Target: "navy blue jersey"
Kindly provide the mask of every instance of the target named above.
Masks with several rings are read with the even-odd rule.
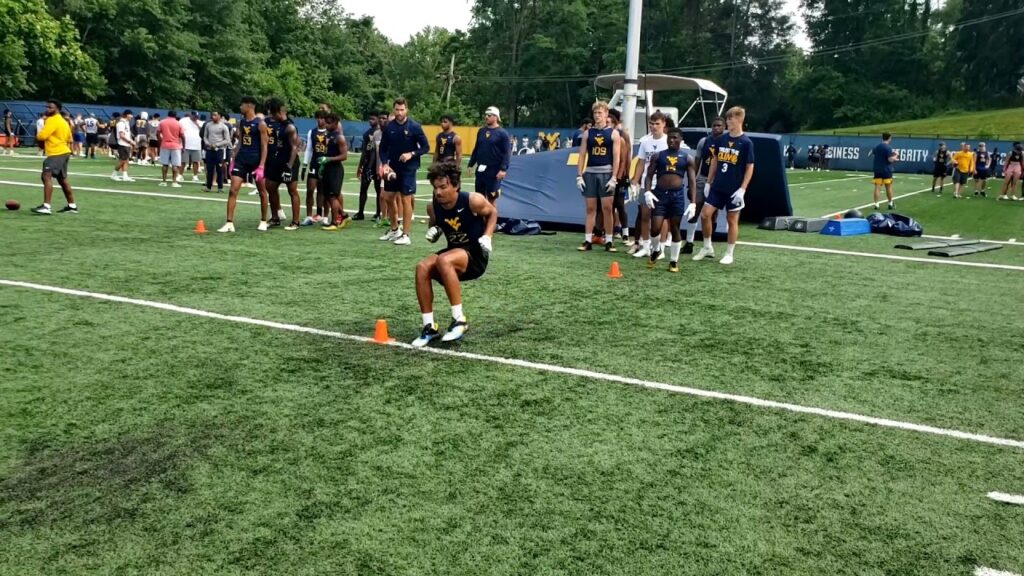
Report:
[[[717,161],[717,171],[712,186],[712,191],[726,192],[731,194],[742,186],[747,166],[755,164],[754,144],[749,137],[744,134],[737,137],[726,133],[718,137],[713,143],[715,156]]]
[[[987,170],[989,166],[991,160],[991,156],[989,152],[985,151],[977,151],[975,154],[976,160],[975,164],[977,169],[982,170]]]
[[[893,150],[889,144],[882,142],[875,147],[873,151],[873,167],[876,177],[892,178],[892,165],[889,161],[893,154]]]
[[[422,156],[429,153],[429,143],[421,126],[411,118],[407,118],[405,124],[394,121],[389,122],[383,130],[379,150],[381,164],[388,164],[393,171],[402,173],[415,172],[419,169]],[[399,159],[404,153],[412,153],[412,158],[403,163]]]
[[[338,140],[342,133],[340,126],[336,131],[333,132],[325,130],[327,141],[327,150],[325,156],[328,157],[335,157],[341,154],[341,148]]]
[[[250,120],[243,119],[238,123],[239,137],[241,146],[238,151],[237,157],[259,161],[261,153],[261,140],[262,136],[259,128],[261,120],[255,117]]]
[[[293,145],[291,137],[288,134],[288,129],[292,124],[292,119],[287,119],[283,121],[272,120],[268,125],[268,156],[274,159],[286,162],[291,158]]]
[[[456,134],[453,132],[441,132],[436,136],[435,157],[438,161],[455,158],[456,150],[455,142]]]
[[[446,238],[449,248],[457,247],[474,248],[478,246],[478,240],[484,234],[486,223],[483,218],[473,213],[470,204],[470,193],[460,192],[455,205],[449,209],[445,208],[435,199],[433,203],[433,208],[437,225],[441,228]]]
[[[601,129],[594,127],[589,130],[586,144],[588,153],[587,166],[590,167],[611,166],[613,158],[613,139],[614,129],[610,127],[606,127]]]
[[[950,162],[950,154],[948,150],[943,149],[936,152],[935,160],[935,164],[945,166]]]
[[[470,167],[479,165],[486,166],[488,171],[495,172],[500,170],[507,171],[511,155],[511,141],[507,132],[501,127],[491,128],[483,127],[478,130],[475,146],[469,162]]]
[[[328,149],[329,145],[328,140],[329,134],[327,130],[318,128],[312,132],[308,145],[312,151],[310,165],[316,165],[321,157],[327,156]]]
[[[656,176],[658,178],[667,174],[675,174],[681,176],[685,176],[687,169],[687,165],[688,153],[681,149],[675,150],[667,149],[660,152],[655,160]]]
[[[701,160],[702,158],[699,168],[699,175],[706,178],[708,175],[712,158],[715,153],[715,138],[709,135],[702,139],[699,153]]]

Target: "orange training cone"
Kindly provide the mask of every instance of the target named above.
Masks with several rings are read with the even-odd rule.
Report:
[[[619,264],[617,261],[613,261],[608,275],[609,278],[616,279],[622,278],[623,276],[621,272]]]
[[[379,319],[376,324],[375,333],[373,339],[375,343],[382,344],[387,344],[395,341],[394,339],[389,337],[387,321],[383,319]]]
[[[200,234],[205,234],[208,232],[205,226],[205,220],[199,219],[194,230],[195,233]]]

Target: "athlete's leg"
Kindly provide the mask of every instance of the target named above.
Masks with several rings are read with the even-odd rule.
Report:
[[[317,199],[316,191],[317,191],[317,178],[307,178],[306,205],[306,212],[307,218],[311,218],[313,214],[313,210],[315,209],[314,203]]]
[[[360,178],[359,201],[359,207],[357,215],[362,215],[364,212],[366,204],[368,200],[368,192],[370,184],[370,180],[364,176]]]
[[[267,192],[268,199],[270,206],[270,217],[272,221],[278,221],[278,215],[281,207],[279,191],[280,182],[274,181],[275,180],[264,179],[264,186]]]
[[[592,237],[593,230],[595,225],[595,221],[597,208],[597,203],[598,199],[587,197],[585,200],[585,233],[588,239]]]
[[[286,185],[291,198],[292,216],[292,223],[297,225],[300,221],[300,216],[301,202],[298,189],[298,182],[294,180]],[[298,177],[297,173],[293,176]]]
[[[874,184],[873,201],[874,204],[878,204],[880,197],[881,185],[879,184]]]
[[[434,270],[435,276],[444,287],[448,298],[453,307],[462,305],[462,294],[461,285],[458,276],[468,268],[469,258],[468,252],[463,249],[454,249],[438,255]]]
[[[612,241],[613,237],[614,221],[613,200],[612,196],[606,196],[601,198],[602,220],[602,224],[605,234],[605,242],[608,243]]]
[[[432,314],[433,294],[432,279],[435,273],[435,269],[438,255],[431,255],[418,263],[415,276],[417,298],[420,308],[422,314]]]
[[[265,185],[265,180],[257,180],[256,183],[257,189],[260,197],[261,209],[261,222],[266,222],[267,220],[269,203],[268,200],[268,196]]]
[[[62,174],[57,177],[57,180],[62,189],[64,195],[68,205],[75,206],[75,201],[73,191],[67,178],[66,174]]]
[[[53,179],[51,171],[44,171],[41,176],[44,189],[44,199],[43,203],[46,205],[51,205],[53,189]]]
[[[238,194],[241,187],[245,179],[239,176],[232,175],[231,177],[229,193],[227,204],[227,222],[233,222]]]
[[[403,233],[408,235],[411,231],[413,221],[414,207],[413,201],[414,199],[414,194],[402,194],[401,196],[403,220]]]
[[[894,183],[890,182],[885,185],[886,189],[886,193],[888,201],[891,204],[894,198],[893,193],[893,184]]]

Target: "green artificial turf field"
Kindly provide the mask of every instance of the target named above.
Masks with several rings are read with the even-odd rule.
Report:
[[[155,168],[131,167],[136,183],[110,182],[110,161],[72,161],[81,214],[32,217],[26,209],[39,203],[38,158],[0,158],[0,198],[20,200],[22,211],[0,213],[0,279],[136,299],[127,303],[0,283],[0,423],[0,574],[603,574],[971,575],[979,566],[1024,573],[1024,507],[994,503],[986,492],[1024,493],[1023,245],[948,261],[893,249],[893,237],[839,238],[744,228],[734,267],[684,260],[680,275],[649,269],[625,254],[577,253],[580,234],[497,238],[488,274],[465,287],[465,308],[473,328],[448,356],[366,343],[377,319],[388,319],[393,337],[409,342],[420,329],[412,275],[416,261],[432,251],[418,222],[409,248],[376,241],[381,230],[364,221],[334,234],[311,228],[257,233],[258,206],[239,204],[236,235],[193,234],[198,218],[213,230],[224,221],[223,195],[157,187]],[[1024,203],[952,199],[925,192],[897,200],[898,211],[921,219],[927,234],[1024,241]],[[868,203],[871,183],[863,174],[790,172],[793,207],[799,215],[819,216]],[[899,176],[897,196],[929,187],[924,177]],[[808,414],[759,404],[757,399],[825,411]],[[842,418],[837,411],[887,419],[883,426]],[[450,319],[441,289],[434,309],[442,325]],[[607,279],[610,262],[621,262],[624,279]],[[737,396],[709,399],[681,386]],[[939,427],[936,433],[902,428],[909,424]],[[344,191],[356,192],[353,164]],[[929,263],[855,254],[923,258]]]

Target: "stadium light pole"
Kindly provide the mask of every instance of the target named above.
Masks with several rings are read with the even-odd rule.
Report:
[[[630,135],[636,134],[635,127],[638,86],[638,75],[642,12],[642,0],[630,0],[625,71],[623,88],[624,96],[622,120]]]

